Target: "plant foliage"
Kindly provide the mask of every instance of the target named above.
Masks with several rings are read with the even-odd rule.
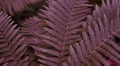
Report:
[[[0,8],[1,6],[0,13],[0,66],[120,66],[120,13],[120,0],[0,0]]]
[[[54,1],[49,0],[48,3],[49,3],[49,7],[43,6],[47,9],[46,10],[42,10],[43,13],[44,11],[44,16],[47,16],[44,18],[46,18],[45,22],[47,23],[48,27],[44,27],[44,30],[47,31],[48,34],[46,35],[42,35],[40,36],[44,38],[41,40],[45,43],[43,44],[49,45],[45,47],[35,47],[33,48],[37,51],[40,51],[36,53],[41,54],[37,56],[41,57],[37,60],[42,64],[45,65],[55,66],[59,66],[59,65],[61,66],[62,62],[64,62],[65,61],[67,56],[69,55],[69,50],[68,52],[69,45],[72,43],[76,43],[74,42],[80,41],[80,33],[79,35],[81,28],[80,26],[82,22],[81,21],[85,19],[87,14],[91,13],[90,12],[90,10],[91,9],[87,8],[92,6],[86,3],[88,2],[85,0],[86,1],[78,0],[62,0],[64,1],[60,0]]]
[[[41,0],[0,0],[0,4],[3,10],[4,11],[10,14],[11,15],[12,15],[17,12],[20,12],[27,8],[30,8],[28,7],[32,4],[34,4],[38,2],[43,1]]]
[[[107,0],[106,4],[103,0],[102,6],[100,7],[99,8],[96,4],[96,7],[95,11],[94,11],[92,16],[88,16],[87,26],[86,30],[84,30],[82,31],[82,35],[81,35],[82,37],[80,42],[75,44],[76,45],[71,45],[69,49],[71,54],[71,56],[69,57],[67,62],[62,65],[66,66],[102,66],[100,65],[106,66],[110,66],[110,63],[108,63],[108,58],[119,64],[120,64],[120,47],[119,42],[116,42],[115,39],[116,38],[120,39],[120,12],[119,8],[120,9],[119,5],[120,1],[119,0],[113,1],[115,0],[112,0],[112,3],[109,3],[111,2]]]
[[[22,58],[22,57],[24,54],[26,50],[25,47],[26,46],[24,42],[23,44],[23,40],[26,38],[22,37],[22,35],[18,33],[19,29],[17,28],[16,30],[16,26],[18,25],[14,24],[14,21],[11,19],[12,18],[5,13],[4,12],[0,12],[0,52],[1,64],[4,63],[6,65],[12,66],[16,65],[20,66],[20,65],[24,66],[25,59],[27,62],[27,57],[23,59]],[[20,63],[21,64],[18,63],[19,61]]]

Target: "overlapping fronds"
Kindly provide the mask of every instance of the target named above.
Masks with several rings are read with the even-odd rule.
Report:
[[[28,44],[27,45],[28,52],[27,50],[26,52],[27,56],[31,57],[30,58],[29,61],[32,62],[28,65],[32,66],[33,65],[37,66],[35,65],[37,62],[33,60],[36,60],[36,55],[34,53],[34,48],[32,51],[32,47],[35,46],[43,45],[42,40],[41,42],[42,38],[39,36],[46,33],[46,31],[42,28],[46,26],[46,23],[43,21],[44,20],[36,16],[33,17],[30,17],[30,18],[23,21],[21,25],[20,31],[18,32],[22,33],[25,38],[24,43]]]
[[[0,12],[0,58],[5,58],[2,60],[2,64],[3,63],[7,64],[5,66],[9,65],[10,66],[16,66],[14,65],[18,66],[16,65],[19,64],[20,60],[22,62],[28,59],[24,58],[26,59],[22,59],[22,57],[24,54],[26,50],[25,47],[26,46],[24,42],[23,44],[24,36],[23,38],[21,34],[18,34],[18,30],[20,29],[16,29],[16,27],[17,25],[13,23],[15,22],[11,19],[12,18],[5,13],[4,12]]]
[[[3,11],[4,12],[0,11],[0,66],[119,66],[120,64],[120,0],[0,0],[0,7]],[[11,18],[15,19],[15,23],[14,22]],[[12,17],[9,16],[7,15],[11,15]],[[15,24],[18,23],[19,23],[19,25]],[[40,7],[40,12],[39,10]]]
[[[49,6],[48,4],[49,7],[43,6],[47,9],[46,10],[42,10],[40,11],[44,12],[44,16],[42,13],[42,16],[46,18],[45,22],[47,23],[48,27],[45,27],[44,30],[47,31],[48,34],[46,35],[41,35],[42,39],[43,38],[42,40],[45,46],[43,48],[43,46],[38,47],[34,47],[34,48],[37,52],[36,53],[37,56],[39,57],[38,62],[40,62],[40,65],[55,66],[61,66],[62,62],[63,62],[67,59],[66,58],[69,54],[68,48],[71,43],[74,43],[80,40],[80,33],[79,35],[81,28],[81,26],[80,26],[82,22],[90,12],[89,6],[90,7],[92,6],[86,3],[88,3],[87,0],[58,0],[54,1],[56,0],[49,0],[48,2]],[[40,13],[39,15],[41,15]]]
[[[41,40],[40,35],[46,32],[45,31],[42,27],[45,27],[46,25],[46,23],[41,19],[36,16],[32,17],[30,17],[30,18],[23,21],[21,25],[20,31],[19,32],[21,33],[26,37],[25,42],[26,43],[30,45],[33,44],[31,45],[41,43],[40,40],[41,42],[40,38]]]
[[[116,41],[116,37],[118,41],[119,39],[120,41],[120,0],[110,0],[113,2],[111,2],[108,0],[106,0],[106,4],[103,0],[102,5],[102,7],[100,7],[96,6],[96,7],[95,11],[94,11],[92,16],[88,16],[88,24],[86,29],[82,31],[82,37],[81,41],[75,44],[76,45],[71,45],[69,51],[70,49],[71,57],[70,55],[66,63],[63,64],[63,66],[110,66],[110,62],[109,64],[108,59],[110,59],[115,62],[119,64],[120,64],[120,46],[119,42]]]
[[[32,4],[34,4],[38,2],[42,1],[44,0],[0,0],[0,4],[3,10],[11,15],[15,14],[16,12],[20,12],[27,8]]]

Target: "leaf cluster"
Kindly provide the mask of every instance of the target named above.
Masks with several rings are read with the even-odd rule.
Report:
[[[120,0],[0,0],[0,8],[1,6],[0,13],[0,66],[120,66]]]

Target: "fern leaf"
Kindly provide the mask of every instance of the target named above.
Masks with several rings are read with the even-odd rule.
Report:
[[[25,50],[26,44],[23,43],[24,39],[24,37],[22,37],[22,35],[18,33],[18,30],[20,29],[16,29],[16,27],[17,25],[13,23],[15,22],[11,19],[12,18],[5,13],[4,12],[0,12],[0,58],[4,58],[3,63],[5,63],[5,66],[8,64],[9,65],[13,65],[19,63],[20,60],[23,60],[21,58],[24,54],[26,50],[26,48]]]
[[[25,43],[30,44],[28,46],[31,44],[37,44],[41,42],[40,39],[39,35],[43,34],[44,32],[45,34],[45,30],[41,27],[45,27],[46,25],[46,24],[42,19],[38,19],[40,18],[33,16],[35,17],[31,17],[27,19],[22,22],[21,27],[19,32],[23,34],[23,36],[25,36],[26,37],[25,42]]]
[[[85,0],[84,1],[80,0],[55,0],[57,1],[53,0],[50,0],[48,1],[49,7],[43,6],[47,9],[45,10],[40,10],[45,14],[43,15],[42,16],[46,18],[45,22],[47,23],[48,27],[45,27],[44,30],[47,31],[48,34],[46,35],[41,35],[42,39],[43,37],[43,43],[47,46],[41,47],[42,46],[35,47],[33,48],[37,50],[36,54],[39,58],[38,61],[42,64],[40,65],[55,66],[61,66],[62,62],[63,62],[67,59],[65,58],[68,57],[69,53],[68,48],[71,43],[74,43],[80,40],[80,35],[79,35],[81,27],[80,28],[81,22],[86,18],[86,14],[87,16],[90,12],[90,10],[91,9],[87,8],[92,6],[86,3],[89,3]],[[48,59],[49,57],[57,60],[58,61],[54,61],[50,59]],[[42,56],[45,55],[45,57]],[[40,15],[42,14],[38,14]]]
[[[87,28],[82,31],[82,38],[80,42],[75,44],[74,46],[74,44],[70,46],[69,51],[70,49],[70,54],[71,54],[65,63],[63,63],[63,66],[103,66],[101,65],[105,66],[109,66],[111,65],[108,61],[108,59],[110,59],[114,61],[118,66],[120,63],[120,47],[119,42],[117,42],[116,43],[115,38],[119,38],[118,40],[120,40],[119,36],[120,36],[120,22],[119,24],[120,20],[120,7],[119,5],[120,1],[118,0],[114,1],[116,0],[110,0],[113,2],[111,2],[108,0],[104,4],[104,0],[103,1],[102,6],[100,7],[96,6],[96,10],[94,11],[92,16],[88,16],[88,21]],[[70,62],[71,60],[71,64]]]
[[[35,16],[34,16],[32,17],[31,17],[23,21],[21,25],[20,30],[19,32],[22,33],[25,38],[24,43],[28,44],[27,45],[27,48],[26,55],[30,57],[29,60],[29,65],[31,66],[37,64],[37,62],[36,61],[34,63],[34,60],[36,60],[36,59],[36,55],[34,53],[34,49],[31,47],[35,46],[39,46],[40,44],[40,46],[44,44],[43,43],[41,40],[43,39],[39,36],[46,33],[46,31],[42,28],[46,26],[46,23],[41,19]],[[30,63],[31,62],[33,63]]]

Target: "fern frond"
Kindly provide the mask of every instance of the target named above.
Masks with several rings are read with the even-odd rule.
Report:
[[[74,44],[76,45],[71,45],[69,51],[70,49],[71,57],[70,55],[66,63],[63,63],[63,66],[103,66],[101,65],[106,66],[110,66],[110,63],[108,63],[108,58],[119,64],[120,64],[120,47],[119,42],[117,42],[116,43],[115,38],[119,38],[117,39],[120,40],[120,1],[118,0],[110,0],[113,2],[111,2],[108,0],[107,0],[105,4],[103,0],[102,7],[100,7],[96,6],[96,10],[94,11],[93,15],[88,17],[88,21],[86,22],[88,22],[87,29],[82,31],[82,38],[80,42],[81,43]]]
[[[25,36],[26,37],[25,42],[26,43],[30,45],[33,44],[31,45],[41,43],[40,37],[39,36],[44,33],[45,33],[45,30],[42,28],[46,26],[46,23],[41,19],[35,16],[33,17],[31,17],[23,21],[21,25],[20,30],[19,32],[23,34],[23,36]]]
[[[41,15],[47,17],[46,18],[45,22],[47,23],[48,27],[45,27],[44,30],[47,31],[48,34],[46,35],[41,35],[42,39],[43,37],[43,43],[47,46],[43,47],[35,47],[33,48],[37,50],[36,55],[38,55],[39,59],[38,60],[39,63],[40,61],[41,65],[54,66],[61,66],[62,62],[63,62],[67,59],[66,58],[69,54],[68,48],[70,44],[76,42],[80,40],[80,35],[79,35],[81,27],[80,28],[81,22],[86,18],[86,14],[87,16],[90,12],[90,10],[91,9],[87,8],[92,6],[86,3],[88,3],[87,0],[58,0],[54,1],[56,0],[50,0],[48,1],[49,7],[47,7],[43,6],[47,9],[45,10],[40,10],[45,13],[43,14],[45,15]],[[42,14],[38,14],[40,15]],[[53,59],[55,60],[52,60]]]
[[[26,7],[27,8],[32,4],[34,4],[43,0],[0,0],[0,4],[2,8],[2,10],[10,14],[11,15],[15,14],[15,13],[23,11]]]
[[[43,20],[43,19],[36,17],[38,16],[34,16],[32,17],[31,17],[23,21],[21,25],[20,30],[19,32],[22,33],[25,38],[24,43],[28,44],[27,45],[27,50],[29,51],[26,51],[27,55],[31,58],[29,60],[30,64],[28,65],[32,66],[34,64],[35,66],[34,62],[37,63],[35,60],[36,60],[36,55],[34,53],[35,50],[31,47],[35,46],[44,45],[42,41],[41,42],[42,38],[39,36],[46,33],[46,31],[42,28],[46,26],[46,24]],[[31,50],[32,49],[34,50]]]
[[[16,27],[17,25],[13,23],[15,22],[11,19],[12,18],[5,13],[4,12],[0,12],[0,58],[4,58],[3,62],[6,63],[4,62],[8,62],[8,65],[13,65],[18,63],[20,59],[21,60],[23,59],[21,59],[24,54],[26,50],[26,48],[25,50],[26,44],[23,43],[24,37],[22,37],[22,35],[18,33],[18,30],[20,29],[16,29]],[[17,63],[11,64],[14,62],[15,62]]]

